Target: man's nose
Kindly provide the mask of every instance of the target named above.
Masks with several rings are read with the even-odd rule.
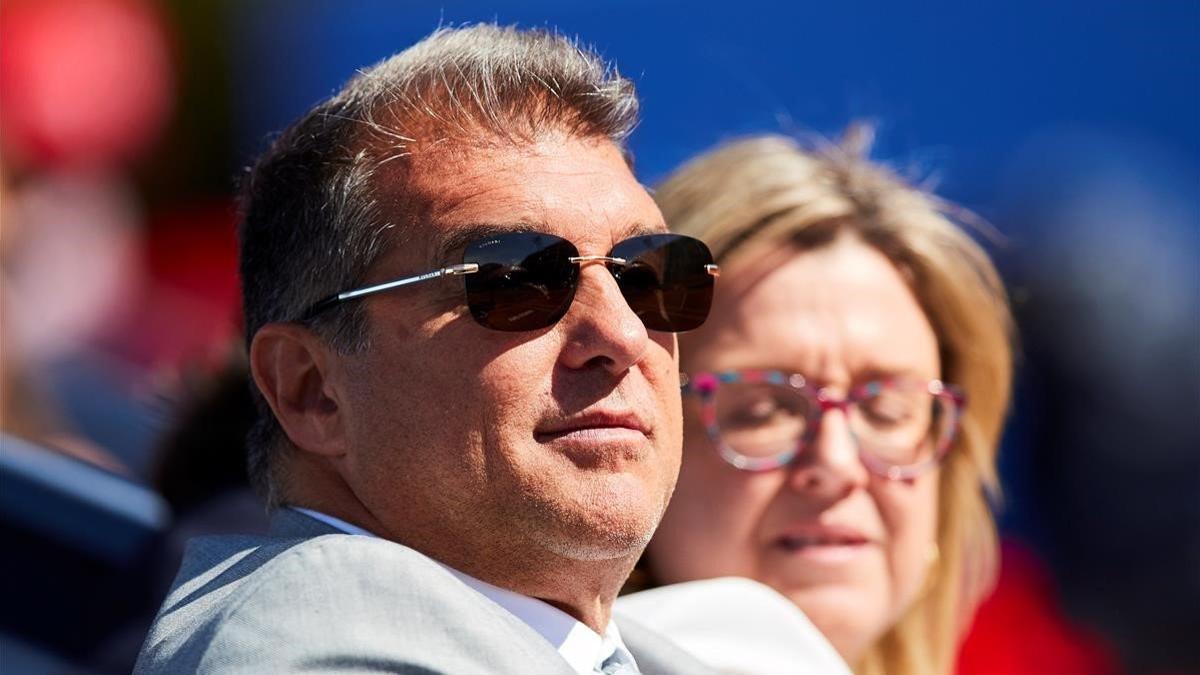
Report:
[[[561,322],[567,335],[560,359],[567,367],[577,369],[599,366],[615,374],[624,372],[643,359],[649,344],[647,329],[631,308],[621,293],[615,278],[603,263],[584,263],[580,271],[579,284],[572,306]]]
[[[861,461],[857,444],[853,436],[848,422],[847,409],[839,406],[828,406],[819,420],[815,434],[809,444],[791,466],[790,485],[794,490],[816,494],[834,500],[848,493],[856,487],[865,486],[869,479],[866,467]]]

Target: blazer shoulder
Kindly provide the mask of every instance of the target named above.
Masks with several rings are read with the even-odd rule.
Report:
[[[287,553],[314,540],[309,539],[230,535],[196,537],[187,542],[180,568],[145,640],[135,670],[161,672],[162,668],[151,667],[153,663],[173,662],[171,670],[194,670],[194,658],[200,654],[231,607],[239,603],[288,558]],[[179,663],[180,658],[191,665]]]
[[[272,543],[275,553],[221,600],[193,635],[191,648],[180,651],[170,669],[193,669],[199,672],[231,672],[242,666],[254,671],[348,670],[360,667],[393,672],[487,672],[467,655],[476,646],[505,657],[515,655],[526,663],[548,656],[516,619],[474,591],[429,557],[394,542],[361,536],[332,534],[289,544]],[[261,555],[262,547],[241,557]]]
[[[247,556],[265,553],[265,560],[244,583],[224,600],[218,618],[225,623],[236,617],[291,608],[291,612],[283,612],[285,623],[303,617],[306,610],[321,607],[325,616],[340,610],[353,614],[366,602],[373,605],[394,603],[424,595],[437,596],[452,591],[457,579],[431,559],[407,547],[385,540],[346,534],[328,534],[304,540],[279,542],[271,546],[269,552],[262,548],[249,552]]]

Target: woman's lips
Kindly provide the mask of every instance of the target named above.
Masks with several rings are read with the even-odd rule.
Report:
[[[774,540],[774,545],[789,555],[817,563],[834,564],[850,561],[873,547],[875,542],[855,528],[843,526],[807,524],[790,528]]]

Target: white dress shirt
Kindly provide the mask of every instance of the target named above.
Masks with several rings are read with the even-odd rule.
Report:
[[[598,634],[583,623],[552,605],[487,583],[434,560],[453,575],[512,614],[550,642],[578,675],[591,675],[599,670],[601,664],[620,648],[633,661],[622,640],[615,622],[610,620],[603,635]],[[293,509],[348,534],[375,537],[371,532],[332,516],[306,508],[292,506]]]

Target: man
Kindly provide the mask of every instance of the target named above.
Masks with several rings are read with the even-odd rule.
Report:
[[[241,265],[251,369],[262,415],[250,442],[250,470],[274,510],[271,537],[213,537],[194,542],[140,655],[137,672],[345,670],[428,673],[701,673],[703,666],[635,625],[611,621],[611,603],[660,519],[677,477],[681,431],[675,332],[697,327],[707,314],[716,267],[700,242],[668,234],[656,205],[630,173],[623,145],[638,112],[632,85],[560,35],[482,25],[441,31],[365,72],[286,131],[258,163],[247,180],[241,236]]]

